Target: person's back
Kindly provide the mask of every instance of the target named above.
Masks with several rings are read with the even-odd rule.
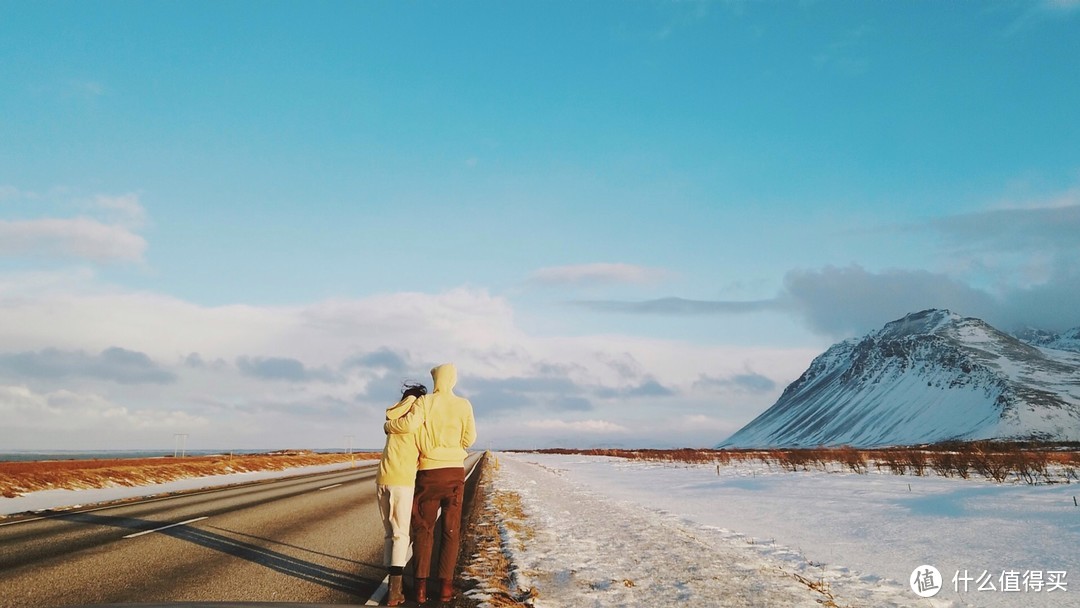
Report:
[[[456,367],[449,363],[435,367],[431,372],[434,383],[433,393],[421,397],[425,419],[425,423],[418,433],[418,442],[420,453],[419,470],[427,470],[454,467],[463,467],[467,451],[476,438],[475,425],[471,403],[466,399],[452,393],[457,380]]]
[[[426,393],[426,388],[419,384],[406,384],[400,401],[387,409],[384,430],[387,436],[376,477],[377,495],[385,529],[384,546],[384,561],[389,573],[387,606],[398,606],[404,603],[403,586],[403,574],[409,555],[411,517],[419,454],[416,434],[424,421],[423,409],[416,400]]]
[[[427,599],[427,578],[430,572],[434,524],[440,508],[443,516],[441,551],[438,564],[439,600],[447,603],[453,599],[453,579],[460,539],[461,514],[464,490],[464,460],[467,455],[466,449],[475,441],[476,435],[472,407],[468,400],[453,394],[457,378],[456,369],[453,364],[443,364],[431,370],[434,386],[433,392],[422,397],[417,406],[423,410],[424,426],[416,432],[420,455],[414,504],[413,531],[414,570],[416,578],[416,601],[422,605]]]
[[[393,421],[402,428],[391,431],[387,428],[386,441],[376,477],[377,485],[412,487],[415,482],[419,453],[415,432],[420,429],[423,422],[422,409],[414,412],[413,409],[418,397],[423,394],[404,394],[400,401],[386,410],[386,421]]]

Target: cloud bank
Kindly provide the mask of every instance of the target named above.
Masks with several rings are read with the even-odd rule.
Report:
[[[105,224],[91,218],[74,218],[70,219],[48,219],[13,221],[0,220],[0,256],[34,256],[85,259],[96,262],[123,261],[138,261],[142,259],[147,246],[146,240],[122,226]]]
[[[891,269],[873,272],[857,264],[791,270],[784,276],[781,289],[774,298],[751,301],[698,300],[670,297],[641,301],[579,300],[570,304],[600,313],[682,316],[735,315],[781,311],[799,316],[813,331],[836,339],[866,333],[908,313],[931,308],[947,308],[964,315],[979,317],[1006,330],[1027,326],[1058,330],[1080,326],[1080,308],[1061,304],[1080,300],[1080,192],[1075,189],[1040,205],[998,209],[945,217],[890,229],[931,237],[941,251],[942,265],[951,270]]]
[[[0,443],[12,447],[146,447],[171,445],[173,432],[190,433],[192,448],[332,447],[355,435],[354,446],[380,447],[383,410],[398,399],[403,381],[430,382],[430,367],[450,360],[459,366],[458,393],[473,400],[483,447],[530,447],[548,445],[714,445],[773,402],[786,384],[800,375],[820,349],[738,347],[622,334],[536,335],[519,326],[511,300],[483,289],[462,287],[436,293],[406,292],[331,299],[288,306],[204,306],[159,293],[123,289],[84,269],[43,272],[0,272],[0,418]],[[573,306],[604,314],[696,316],[787,314],[833,340],[864,333],[913,311],[939,306],[982,318],[1005,329],[1022,324],[1059,330],[1080,325],[1075,308],[1061,303],[1079,302],[1080,205],[1066,195],[1052,204],[997,209],[891,228],[933,239],[946,262],[941,270],[895,269],[872,271],[856,264],[788,271],[774,297],[750,301],[696,300],[674,297],[642,301],[578,300]],[[93,199],[98,218],[7,221],[1,228],[22,236],[0,246],[0,255],[38,255],[52,248],[78,261],[140,259],[146,246],[137,232],[148,221],[136,195]],[[553,286],[650,284],[669,276],[663,271],[625,264],[585,264],[540,269],[528,280]],[[69,222],[88,222],[112,235],[125,233],[143,244],[115,252],[92,238],[86,244],[64,230],[36,233],[43,226],[70,226]],[[90,437],[106,445],[75,444]],[[1020,277],[1020,270],[1039,267],[1039,272]]]
[[[0,220],[0,256],[50,258],[84,260],[96,263],[129,262],[143,262],[147,241],[136,232],[146,223],[146,213],[136,194],[118,196],[98,195],[89,207],[90,213],[104,215],[103,219],[92,217],[51,217],[16,220]],[[0,192],[0,199],[32,199],[38,196],[9,187]]]
[[[746,391],[746,368],[771,370],[759,387],[778,386],[798,376],[816,353],[805,349],[748,349],[706,346],[631,336],[593,335],[546,337],[531,335],[516,324],[511,303],[482,289],[459,288],[436,294],[403,293],[321,301],[297,306],[202,306],[163,295],[104,287],[90,277],[72,291],[22,281],[14,274],[0,284],[0,334],[5,339],[0,354],[0,415],[20,424],[0,427],[0,442],[12,448],[55,447],[142,448],[171,445],[172,433],[190,433],[189,448],[335,447],[345,435],[355,435],[354,446],[381,447],[383,410],[399,398],[402,381],[419,380],[430,386],[429,369],[448,360],[459,365],[458,393],[472,399],[484,447],[530,447],[568,439],[590,446],[596,437],[649,438],[650,443],[682,443],[692,436],[699,446],[721,441],[715,429],[655,431],[658,407],[674,416],[736,416],[747,420],[776,398],[768,390]],[[80,434],[58,422],[65,406],[86,432]],[[530,421],[563,420],[569,428]],[[705,388],[699,384],[703,376],[720,380]],[[616,434],[616,428],[587,421],[606,421],[628,431]]]
[[[123,384],[168,384],[176,381],[176,375],[163,369],[144,353],[128,350],[114,346],[106,349],[99,354],[93,355],[80,351],[66,351],[50,348],[35,352],[29,352],[0,354],[0,375],[15,377],[48,378],[59,379],[71,376],[107,380]]]

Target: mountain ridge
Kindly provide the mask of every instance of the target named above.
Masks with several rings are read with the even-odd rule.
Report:
[[[1041,347],[1080,353],[1080,326],[1060,333],[1028,327],[1017,331],[1013,335],[1024,342]]]
[[[929,309],[908,315],[862,337],[838,342],[816,358],[802,375],[786,388],[776,403],[717,447],[799,447],[838,445],[869,447],[990,439],[1007,440],[1075,441],[1080,438],[1080,350],[1069,350],[1071,331],[1064,334],[1039,333],[1043,347],[998,330],[978,318],[961,316],[946,309]]]

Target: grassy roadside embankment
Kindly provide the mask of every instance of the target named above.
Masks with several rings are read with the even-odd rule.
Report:
[[[10,498],[41,490],[103,488],[113,486],[135,486],[173,481],[181,479],[234,473],[283,470],[291,468],[367,460],[376,460],[381,456],[379,452],[345,453],[320,453],[305,451],[283,451],[262,454],[218,455],[176,458],[167,457],[151,458],[76,460],[24,461],[0,462],[0,496]]]
[[[532,588],[521,589],[516,574],[519,567],[513,561],[510,543],[526,543],[535,533],[522,509],[520,497],[516,493],[496,490],[492,478],[499,473],[499,463],[497,455],[487,452],[483,461],[474,501],[463,541],[459,583],[466,591],[455,604],[455,608],[518,608],[531,605],[538,592]]]

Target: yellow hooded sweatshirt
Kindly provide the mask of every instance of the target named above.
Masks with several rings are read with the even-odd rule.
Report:
[[[466,449],[472,445],[476,438],[475,424],[471,402],[452,393],[457,380],[456,368],[451,362],[431,369],[434,386],[433,392],[420,398],[425,420],[417,435],[420,451],[419,470],[426,470],[464,466],[464,460],[467,455]]]
[[[376,480],[377,485],[414,486],[419,456],[416,433],[424,421],[424,410],[419,405],[416,397],[409,396],[387,409],[384,430],[387,434],[386,443],[381,458]]]

